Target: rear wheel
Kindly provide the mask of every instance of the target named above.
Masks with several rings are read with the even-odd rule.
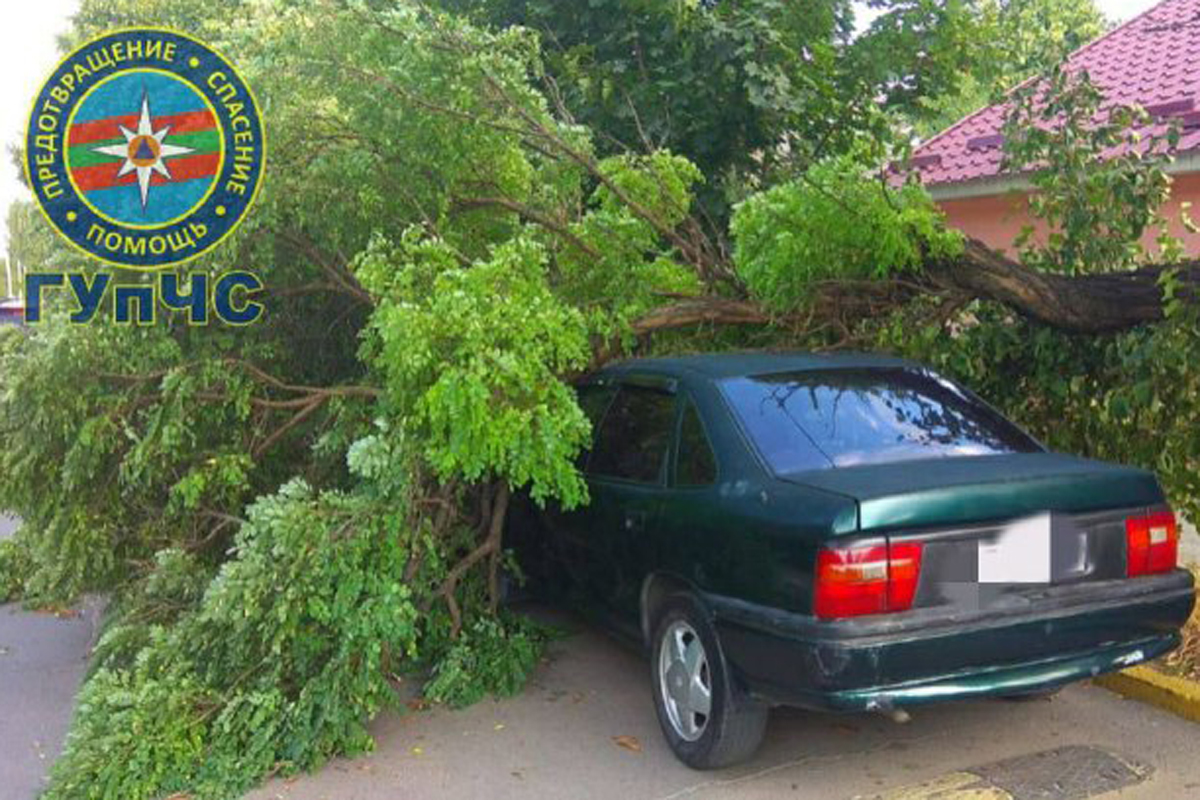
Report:
[[[692,768],[707,769],[728,766],[750,757],[758,747],[763,737],[768,710],[766,706],[747,697],[734,685],[714,631],[699,603],[689,595],[679,594],[668,597],[659,610],[654,627],[651,666],[655,706],[663,733],[676,756]]]

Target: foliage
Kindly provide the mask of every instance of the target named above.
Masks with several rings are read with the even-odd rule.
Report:
[[[607,339],[626,335],[630,322],[660,304],[663,294],[698,294],[703,287],[695,272],[681,265],[671,247],[663,245],[659,231],[647,221],[647,216],[673,229],[689,217],[693,190],[703,177],[689,159],[664,151],[657,151],[644,155],[613,156],[599,162],[596,169],[611,182],[611,187],[600,183],[590,196],[586,213],[570,228],[582,246],[568,249],[559,260],[556,292],[583,312],[589,334]],[[632,212],[630,202],[646,212],[642,214]]]
[[[1034,227],[1029,225],[1015,243],[1024,262],[1051,271],[1105,271],[1129,266],[1146,256],[1140,238],[1153,225],[1165,226],[1158,209],[1169,196],[1170,179],[1164,170],[1180,137],[1178,127],[1172,124],[1162,133],[1143,133],[1138,130],[1149,126],[1150,118],[1142,108],[1106,104],[1103,95],[1085,73],[1056,68],[1042,81],[1034,82],[1015,94],[1015,103],[1005,123],[1005,169],[1017,172],[1029,171],[1034,190],[1029,199],[1030,213],[1050,227],[1044,242],[1037,240]]]
[[[969,42],[969,62],[954,90],[926,95],[917,102],[918,109],[909,114],[921,135],[929,136],[939,132],[965,116],[991,103],[999,102],[1008,92],[1027,79],[1047,73],[1062,62],[1070,53],[1102,34],[1108,25],[1094,0],[985,0],[974,5],[969,30],[964,36]]]
[[[738,271],[753,295],[774,311],[789,312],[804,303],[814,284],[830,279],[859,280],[882,279],[919,268],[927,257],[942,258],[954,255],[962,248],[960,235],[942,226],[942,216],[924,191],[911,183],[892,190],[883,179],[874,179],[851,157],[839,157],[814,166],[800,180],[779,184],[744,201],[737,209],[730,227],[736,243],[735,255]]]
[[[21,598],[25,593],[25,582],[34,564],[22,537],[0,539],[0,603]]]
[[[416,653],[417,615],[410,589],[399,581],[407,558],[403,508],[382,509],[357,496],[329,492],[318,494],[298,480],[251,506],[248,523],[238,531],[234,557],[222,566],[199,600],[172,625],[125,616],[101,641],[103,663],[83,688],[77,720],[62,758],[55,766],[48,798],[104,797],[151,798],[185,790],[198,797],[224,797],[242,791],[268,771],[313,768],[335,753],[355,753],[371,747],[363,722],[394,698],[387,676]],[[158,599],[164,594],[187,597],[199,582],[187,572],[186,556],[163,552],[155,581],[175,586],[146,586],[145,596]],[[145,630],[142,646],[120,659],[110,650],[114,639],[132,625]]]
[[[905,110],[954,86],[975,43],[965,39],[972,13],[970,4],[958,1],[876,2],[873,22],[856,31],[861,4],[843,0],[797,3],[786,0],[679,0],[591,0],[585,4],[540,0],[441,0],[440,5],[499,27],[519,25],[539,32],[545,45],[546,91],[575,119],[601,133],[596,143],[602,156],[634,151],[666,150],[686,156],[707,177],[698,197],[715,236],[722,236],[731,201],[783,174],[803,169],[816,160],[845,152],[865,137],[876,142],[893,138],[884,110]]]
[[[1098,37],[1110,26],[1093,0],[989,0],[981,5],[982,28],[975,43],[987,49],[987,56],[979,59],[981,69],[976,73],[983,81],[992,84],[994,94],[1007,91],[1028,78],[1048,72],[1058,65],[1072,52]]]
[[[424,457],[439,478],[458,476],[474,482],[492,474],[516,486],[530,485],[534,497],[556,496],[571,506],[584,499],[585,487],[570,462],[591,430],[568,388],[554,376],[584,367],[590,354],[581,314],[555,298],[548,286],[545,250],[532,241],[517,239],[498,247],[490,260],[476,262],[464,270],[444,243],[420,240],[415,229],[400,249],[378,242],[361,257],[357,272],[365,287],[378,298],[366,347],[367,357],[381,362],[390,398],[414,439],[424,444]]]
[[[151,646],[155,633],[177,622],[181,616],[196,609],[215,571],[186,550],[172,546],[156,553],[152,569],[140,580],[118,595],[106,611],[102,633],[92,651],[89,675],[103,668],[114,670],[131,668],[143,649]]]
[[[868,27],[857,37],[849,54],[853,67],[851,74],[858,73],[874,91],[875,100],[907,116],[918,115],[927,104],[953,91],[976,59],[979,45],[983,40],[975,2],[960,0],[916,0],[894,3],[883,0],[871,0],[866,4],[875,14]]]
[[[511,617],[498,619],[480,618],[464,632],[439,662],[431,680],[425,688],[428,699],[455,707],[473,704],[489,694],[501,697],[513,695],[523,687],[527,675],[535,665],[547,633],[526,617]]]
[[[53,600],[118,582],[128,562],[144,560],[171,541],[212,550],[230,530],[225,524],[212,539],[213,509],[235,507],[253,492],[271,487],[279,461],[268,458],[252,459],[253,444],[240,426],[253,418],[250,374],[219,354],[232,335],[207,336],[200,330],[173,326],[133,328],[97,324],[86,328],[58,319],[43,324],[33,336],[5,337],[0,355],[5,371],[5,399],[0,414],[7,445],[0,457],[0,482],[7,507],[22,517],[36,566],[27,583],[33,597]],[[198,397],[219,392],[223,402],[201,403]],[[259,351],[250,335],[243,353]]]

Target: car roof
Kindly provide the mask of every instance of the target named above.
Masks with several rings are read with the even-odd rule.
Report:
[[[605,366],[597,375],[617,375],[644,372],[681,377],[696,375],[714,379],[825,369],[838,369],[884,367],[920,367],[913,362],[887,355],[866,353],[756,352],[710,353],[664,357],[628,359]]]

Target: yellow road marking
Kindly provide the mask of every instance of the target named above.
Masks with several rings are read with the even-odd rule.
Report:
[[[986,780],[979,776],[968,772],[956,772],[943,775],[931,780],[891,790],[875,796],[874,800],[1014,800],[1006,790],[988,784]]]

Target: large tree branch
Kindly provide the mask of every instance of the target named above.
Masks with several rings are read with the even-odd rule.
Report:
[[[1116,332],[1163,319],[1163,292],[1159,281],[1165,270],[1175,269],[1186,297],[1200,301],[1200,260],[1166,265],[1148,265],[1132,271],[1071,276],[1042,272],[1013,261],[976,240],[969,240],[962,255],[953,259],[927,264],[921,278],[887,282],[824,282],[812,288],[827,300],[856,298],[868,306],[880,293],[895,287],[898,301],[922,291],[947,291],[957,306],[960,299],[978,298],[1000,302],[1028,319],[1066,332],[1092,334]],[[773,317],[753,302],[713,296],[702,296],[676,300],[651,311],[633,324],[634,333],[643,334],[704,324],[729,325],[788,323],[788,317]]]
[[[738,324],[765,324],[771,319],[763,309],[751,302],[714,296],[702,296],[677,300],[653,310],[633,323],[633,331],[638,335],[708,323],[721,325]]]
[[[963,256],[946,262],[928,265],[927,274],[940,285],[978,297],[1002,302],[1027,318],[1061,330],[1080,333],[1100,333],[1113,332],[1161,320],[1163,316],[1163,295],[1159,280],[1165,269],[1177,269],[1180,282],[1196,297],[1200,281],[1200,262],[1194,261],[1169,265],[1149,265],[1132,271],[1071,276],[1041,272],[1013,261],[973,239],[968,241]]]

